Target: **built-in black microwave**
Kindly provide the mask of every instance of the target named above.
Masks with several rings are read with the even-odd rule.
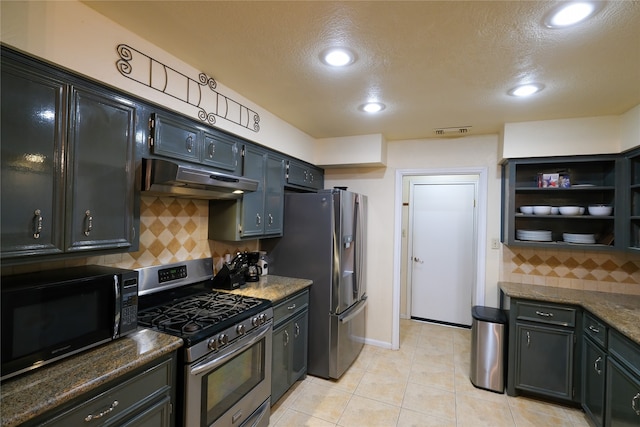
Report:
[[[1,362],[0,381],[121,337],[137,329],[138,275],[137,271],[94,265],[84,266],[1,277]]]

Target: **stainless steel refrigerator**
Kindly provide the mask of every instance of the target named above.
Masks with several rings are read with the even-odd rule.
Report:
[[[366,257],[366,223],[367,201],[366,196],[339,189],[322,190],[317,193],[289,193],[285,195],[284,222],[283,238],[272,239],[264,246],[268,251],[269,273],[284,276],[311,279],[308,340],[309,345],[308,374],[325,378],[339,378],[354,361],[362,349],[365,337],[365,308],[367,304],[365,269]]]

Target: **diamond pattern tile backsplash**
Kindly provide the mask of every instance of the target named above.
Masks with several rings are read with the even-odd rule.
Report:
[[[123,268],[129,268],[133,269],[147,266],[173,263],[193,259],[213,257],[215,270],[221,268],[225,254],[234,254],[240,251],[252,251],[257,250],[257,240],[244,242],[220,242],[208,240],[208,215],[209,201],[199,200],[156,197],[141,197],[140,242],[139,252],[118,255],[122,258],[118,260],[111,256],[105,258],[104,263]]]
[[[509,248],[504,245],[502,254],[503,264],[501,270],[501,280],[511,282],[606,292],[640,295],[640,258],[636,255],[632,256],[618,253],[604,252],[527,249],[529,248]]]

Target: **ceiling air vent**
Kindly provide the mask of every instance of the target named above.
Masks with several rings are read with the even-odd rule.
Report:
[[[438,128],[434,129],[434,133],[439,136],[462,136],[466,134],[471,130],[471,126],[458,126],[456,127]]]

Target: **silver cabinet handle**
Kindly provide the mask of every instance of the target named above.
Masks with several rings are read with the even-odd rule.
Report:
[[[296,304],[295,303],[293,304],[292,305],[287,307],[288,310],[292,310],[296,308]]]
[[[85,230],[84,232],[85,236],[89,236],[93,226],[92,224],[93,220],[90,210],[86,210],[85,213]]]
[[[261,218],[260,214],[256,214],[256,224],[258,227],[261,223]]]
[[[632,399],[631,403],[632,409],[636,414],[636,415],[640,416],[640,408],[636,406],[636,404],[640,399],[640,392],[638,392]]]
[[[213,158],[215,153],[215,144],[210,142],[208,151],[209,153],[209,158]]]
[[[601,368],[598,367],[598,364],[602,361],[602,357],[599,356],[594,362],[594,369],[598,375],[601,375],[602,371]]]
[[[287,346],[289,342],[289,336],[288,331],[285,330],[284,333],[285,342],[284,340],[284,346]]]
[[[268,214],[268,225],[273,225],[274,221],[274,219],[272,215],[273,214]]]
[[[185,142],[186,142],[185,146],[187,150],[189,153],[192,152],[193,148],[193,136],[191,135],[189,135]]]
[[[43,222],[43,218],[41,214],[41,210],[37,208],[34,212],[34,227],[33,238],[35,239],[39,239],[42,231]]]
[[[295,329],[294,334],[294,338],[297,338],[300,334],[300,327],[298,323],[296,322],[294,325]]]
[[[540,316],[545,317],[553,317],[553,313],[544,312],[538,311],[535,312],[535,313]]]
[[[531,338],[530,336],[530,332],[528,331],[526,332],[527,340],[527,347],[530,347]]]
[[[421,264],[424,264],[424,261],[416,257],[413,258],[414,262],[417,262]]]
[[[591,325],[587,328],[591,331],[597,334],[601,331],[599,329],[594,327],[594,326]]]
[[[116,400],[114,400],[110,406],[109,408],[96,414],[91,414],[87,415],[84,419],[85,422],[89,422],[93,420],[101,418],[106,415],[113,411],[118,405],[120,403]]]

